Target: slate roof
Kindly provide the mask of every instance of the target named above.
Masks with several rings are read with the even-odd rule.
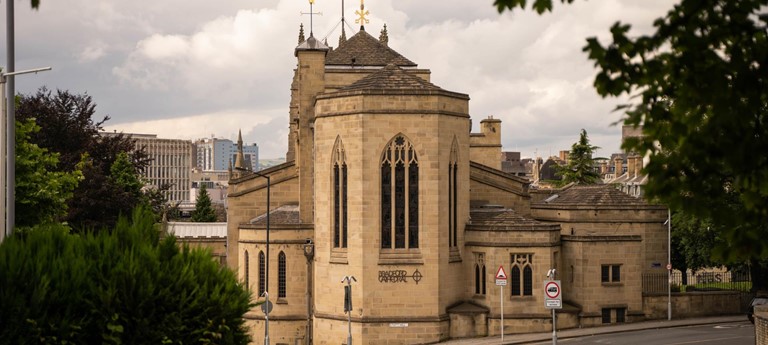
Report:
[[[470,217],[469,230],[487,230],[524,231],[534,231],[538,230],[547,231],[559,231],[561,227],[557,224],[546,223],[524,217],[513,210],[501,207],[486,206],[486,207],[477,208],[470,210]]]
[[[400,66],[416,67],[416,64],[381,42],[363,30],[361,30],[338,47],[328,52],[326,56],[326,65],[361,66],[385,66],[391,63]]]
[[[373,90],[444,90],[439,87],[419,77],[407,72],[395,64],[388,64],[387,66],[347,86],[343,87],[340,91]]]
[[[299,205],[285,205],[279,207],[275,209],[270,210],[270,224],[300,224],[299,211]],[[251,219],[250,224],[262,225],[266,225],[266,214],[263,214],[255,218]]]
[[[600,185],[576,185],[569,187],[557,192],[543,201],[535,206],[551,205],[556,206],[607,206],[630,205],[649,205],[641,199],[633,197],[625,193],[620,191],[611,185],[602,184]]]

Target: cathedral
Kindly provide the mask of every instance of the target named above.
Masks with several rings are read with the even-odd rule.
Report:
[[[471,133],[470,95],[444,89],[430,82],[430,72],[389,47],[386,25],[377,39],[363,28],[347,39],[343,30],[337,48],[301,31],[295,51],[297,62],[290,88],[288,152],[286,163],[257,172],[247,170],[238,156],[228,189],[227,263],[260,302],[269,297],[270,308],[256,307],[244,316],[255,343],[268,336],[270,344],[347,344],[350,335],[356,344],[425,344],[460,338],[552,330],[552,313],[545,305],[544,281],[552,277],[562,282],[562,308],[557,310],[557,329],[643,320],[649,312],[643,303],[642,273],[666,272],[667,250],[667,209],[630,196],[608,185],[572,186],[551,190],[534,190],[528,180],[501,171],[501,121],[487,116],[479,122],[480,133]],[[496,276],[501,266],[507,275],[507,286],[496,286]]]

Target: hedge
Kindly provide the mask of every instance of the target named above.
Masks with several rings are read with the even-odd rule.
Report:
[[[250,341],[242,316],[252,307],[250,292],[239,282],[233,272],[215,262],[208,251],[180,246],[172,235],[161,240],[151,213],[145,210],[136,210],[131,219],[121,218],[113,230],[71,234],[65,225],[40,226],[8,238],[0,246],[0,344],[246,344]]]

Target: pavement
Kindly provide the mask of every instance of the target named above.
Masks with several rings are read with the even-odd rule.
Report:
[[[558,340],[562,339],[580,337],[602,334],[626,332],[642,330],[715,324],[742,322],[748,322],[746,315],[731,315],[724,316],[693,318],[674,320],[661,320],[647,321],[632,323],[616,324],[604,326],[558,330],[557,335]],[[552,340],[552,332],[519,334],[505,334],[503,344],[499,336],[472,338],[451,340],[439,343],[442,345],[469,345],[528,344]]]

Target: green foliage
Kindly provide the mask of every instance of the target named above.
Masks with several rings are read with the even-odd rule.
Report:
[[[611,42],[604,46],[595,38],[589,38],[584,50],[599,70],[593,85],[601,96],[630,96],[630,103],[618,105],[617,109],[625,112],[624,124],[643,127],[643,137],[625,141],[624,148],[649,155],[650,161],[643,170],[650,177],[645,189],[646,196],[696,217],[710,219],[722,232],[719,237],[729,246],[716,249],[731,263],[756,258],[768,258],[768,203],[768,150],[768,31],[768,16],[765,12],[768,0],[682,0],[671,8],[665,16],[654,21],[655,32],[645,35],[631,34],[629,25],[618,22],[611,27]],[[501,10],[525,6],[524,0],[497,0],[496,5]],[[534,0],[536,10],[551,8],[551,0]]]
[[[495,0],[494,3],[500,13],[506,10],[512,10],[517,7],[525,10],[527,0]],[[552,0],[533,0],[531,6],[537,13],[541,14],[547,11],[552,11]],[[571,3],[575,0],[561,0],[561,3]]]
[[[65,220],[76,229],[99,229],[113,227],[121,213],[128,214],[137,206],[144,203],[151,203],[155,211],[165,201],[157,198],[163,196],[136,192],[136,181],[140,179],[139,174],[147,168],[149,160],[144,149],[136,150],[134,140],[121,134],[102,135],[104,123],[110,119],[107,115],[99,121],[92,120],[96,113],[95,105],[91,97],[85,94],[80,95],[58,90],[54,93],[42,87],[34,95],[23,95],[19,97],[16,115],[18,120],[33,119],[42,130],[30,135],[30,141],[40,147],[59,154],[60,162],[55,171],[66,172],[81,170],[84,178],[74,191],[74,196],[68,201],[68,213]],[[86,157],[86,162],[82,162],[82,157]]]
[[[197,198],[195,206],[195,210],[192,212],[191,219],[194,222],[215,222],[217,218],[216,212],[212,206],[210,197],[207,191],[205,184],[201,182],[199,194]]]
[[[38,132],[40,128],[32,119],[22,122],[16,120],[16,173],[15,177],[16,211],[16,226],[21,227],[27,227],[37,224],[58,221],[66,216],[67,202],[73,197],[73,191],[83,176],[81,171],[77,168],[71,172],[64,172],[56,171],[59,154],[51,153],[29,141],[31,134]]]
[[[138,209],[130,220],[122,217],[113,230],[73,234],[63,225],[43,225],[8,238],[0,246],[0,344],[157,344],[161,343],[184,344],[210,343],[223,344],[247,344],[249,340],[242,315],[250,309],[250,292],[238,282],[233,272],[215,262],[208,251],[179,246],[174,237],[159,238],[152,213]]]
[[[579,141],[573,144],[569,152],[567,165],[563,166],[559,165],[557,175],[562,177],[560,183],[563,185],[571,183],[586,184],[597,184],[600,180],[600,175],[595,169],[595,161],[592,156],[599,147],[590,145],[586,130],[581,129]]]
[[[631,27],[617,22],[611,29],[614,42],[604,47],[594,38],[589,39],[585,50],[600,69],[595,81],[595,87],[602,96],[637,95],[636,102],[619,106],[626,111],[625,125],[643,126],[643,138],[627,141],[626,148],[650,154],[650,161],[644,170],[650,175],[645,194],[694,216],[712,219],[724,232],[723,236],[729,246],[739,246],[726,254],[731,261],[739,261],[753,256],[768,257],[768,242],[762,241],[768,233],[758,225],[768,221],[768,155],[768,129],[766,125],[768,106],[768,35],[765,29],[767,16],[758,16],[761,6],[768,5],[766,0],[719,1],[715,0],[700,1],[684,0],[668,12],[666,16],[655,21],[656,32],[649,36],[636,36],[629,33]]]
[[[114,184],[123,190],[137,197],[141,195],[141,190],[145,183],[139,174],[134,165],[130,160],[126,152],[119,152],[115,160],[110,167],[110,178]]]
[[[709,219],[699,219],[683,212],[673,212],[672,217],[672,227],[671,232],[673,251],[678,258],[673,258],[673,263],[674,267],[682,270],[687,269],[696,270],[707,267],[712,267],[721,266],[725,263],[721,261],[713,255],[713,248],[723,245],[723,240],[718,235],[723,231]]]

